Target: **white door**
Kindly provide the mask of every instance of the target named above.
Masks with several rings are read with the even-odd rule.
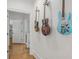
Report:
[[[23,25],[22,20],[15,20],[11,21],[13,22],[13,43],[24,43],[24,39],[23,36],[24,38],[23,33]]]

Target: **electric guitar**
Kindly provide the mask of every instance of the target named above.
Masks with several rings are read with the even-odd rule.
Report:
[[[50,34],[50,27],[48,23],[49,19],[45,17],[46,12],[45,14],[46,8],[47,5],[48,7],[48,3],[47,0],[46,0],[44,4],[44,17],[42,21],[42,29],[41,27],[42,33],[45,37],[46,36]]]
[[[38,14],[37,14],[39,11],[36,6],[36,12],[35,10],[36,14],[35,21],[34,20],[35,25],[34,28],[37,33],[39,30],[39,22],[37,21],[38,19],[37,18]]]
[[[70,12],[66,18],[65,9],[65,0],[62,0],[62,15],[60,11],[58,13],[58,27],[57,28],[58,32],[64,35],[68,35],[68,34],[72,33],[72,22],[71,17],[72,19],[71,14]]]

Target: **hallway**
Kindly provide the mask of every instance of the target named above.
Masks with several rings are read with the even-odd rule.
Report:
[[[20,44],[14,43],[16,44],[12,44],[12,48],[10,48],[9,53],[9,59],[35,59],[33,56],[29,55],[29,49],[27,48],[25,44]]]
[[[7,24],[8,22],[7,27],[7,51],[9,52],[7,57],[9,58],[7,59],[72,59],[72,53],[71,55],[72,51],[72,28],[71,24],[72,26],[71,20],[72,22],[72,12],[71,12],[72,10],[71,3],[72,5],[71,1],[73,0],[66,0],[64,1],[66,2],[62,2],[65,0],[54,0],[55,1],[51,0],[8,0],[7,7],[8,7],[7,10]],[[62,5],[66,5],[64,10]],[[11,46],[10,51],[9,48],[10,44]],[[61,11],[65,11],[63,13],[63,15]],[[64,15],[64,18],[60,16]],[[29,56],[32,55],[34,56]]]

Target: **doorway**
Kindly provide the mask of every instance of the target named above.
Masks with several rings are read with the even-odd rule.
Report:
[[[19,13],[21,12],[16,12],[8,10],[8,24],[9,36],[11,35],[12,35],[12,43],[26,43],[27,44],[28,43],[28,39],[26,38],[29,38],[30,30],[29,32],[30,26],[29,28],[30,21],[29,23],[30,19],[29,21],[30,17],[29,19],[30,15],[29,14]],[[10,32],[10,30],[11,30],[11,31]],[[12,32],[12,33],[11,34],[11,32]],[[11,37],[9,37],[9,38],[10,38]]]
[[[8,10],[7,13],[8,11],[8,18],[7,16],[8,23],[7,21],[8,25],[7,23],[8,31],[8,37],[7,35],[8,39],[7,41],[8,45],[9,49],[8,47],[9,53],[9,55],[8,55],[10,59],[14,58],[15,59],[16,58],[22,58],[19,56],[23,54],[20,53],[24,53],[23,57],[26,58],[30,58],[29,50],[30,48],[30,37],[29,39],[30,35],[29,37],[30,31],[30,24],[29,26],[30,22],[30,15],[28,14],[17,12]],[[23,52],[23,50],[24,50],[24,51]],[[17,57],[17,56],[18,56],[19,57]],[[32,57],[31,56],[31,58],[32,58]],[[16,56],[16,57],[15,57],[15,56]]]

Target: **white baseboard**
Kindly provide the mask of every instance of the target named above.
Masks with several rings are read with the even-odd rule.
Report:
[[[27,48],[30,48],[28,44],[29,43],[25,43],[27,46]]]
[[[40,55],[40,54],[33,50],[32,52],[30,49],[30,55],[32,55],[37,59],[43,59]]]

